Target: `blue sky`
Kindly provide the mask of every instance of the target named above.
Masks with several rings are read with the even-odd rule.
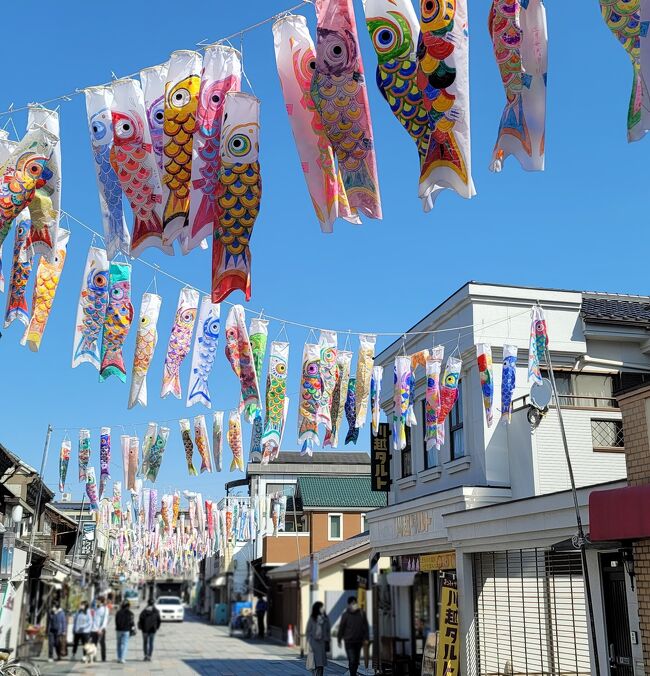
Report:
[[[337,223],[334,235],[321,235],[304,183],[283,103],[275,66],[270,23],[244,36],[244,67],[263,108],[260,153],[264,190],[261,213],[253,234],[253,296],[249,307],[295,321],[342,330],[403,331],[467,280],[647,294],[648,231],[645,204],[650,176],[647,141],[626,144],[626,117],[632,74],[628,57],[602,22],[597,1],[574,3],[570,22],[556,3],[547,7],[549,34],[548,102],[545,173],[525,174],[511,157],[500,175],[487,170],[505,98],[486,29],[488,3],[470,2],[470,72],[473,175],[478,194],[470,202],[446,192],[429,215],[422,214],[418,198],[416,149],[374,87],[375,56],[364,28],[361,1],[355,0],[374,127],[385,220],[367,221],[360,227]],[[22,332],[17,322],[0,339],[1,386],[0,441],[38,468],[47,424],[56,426],[45,477],[51,488],[57,484],[59,447],[64,428],[69,427],[74,447],[68,482],[76,496],[82,492],[75,480],[77,427],[92,427],[92,463],[98,467],[99,425],[113,427],[113,472],[121,478],[118,436],[123,433],[143,435],[147,422],[210,413],[199,405],[187,410],[183,401],[158,398],[166,345],[180,286],[158,274],[157,283],[163,302],[159,325],[159,344],[149,377],[149,408],[127,411],[128,386],[113,378],[99,385],[96,372],[87,363],[72,371],[70,361],[79,288],[91,235],[73,223],[68,257],[40,352],[34,354],[18,344]],[[149,4],[113,0],[109,13],[82,11],[78,2],[66,0],[53,4],[17,3],[4,10],[6,30],[0,51],[8,68],[0,96],[0,109],[46,99],[165,61],[171,51],[231,34],[293,4],[282,0],[241,3],[215,3],[203,11],[163,0],[153,13]],[[61,103],[64,209],[101,231],[101,221],[82,95]],[[159,490],[189,488],[215,499],[223,494],[223,482],[236,477],[227,472],[188,478],[178,424],[174,422],[158,483]],[[169,258],[150,248],[143,257],[202,289],[210,288],[210,258],[207,251]],[[295,449],[299,360],[308,331],[287,327],[291,348],[288,392],[294,396],[283,448]],[[237,403],[238,384],[223,354],[223,340],[210,384],[216,409],[230,409]],[[152,280],[151,270],[134,261],[133,296],[137,314],[140,297]],[[130,368],[136,331],[131,332],[124,350]],[[17,129],[24,130],[26,115],[18,112],[12,118]],[[368,448],[368,427],[360,435],[359,448]],[[314,30],[313,7],[301,9]],[[271,322],[268,339],[276,338],[281,326]],[[5,261],[11,258],[13,233],[5,246]],[[189,358],[182,369],[183,388],[187,385]],[[21,25],[29,26],[29,50]],[[244,426],[246,447],[251,432]]]

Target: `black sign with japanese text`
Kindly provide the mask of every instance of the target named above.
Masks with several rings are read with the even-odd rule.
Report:
[[[371,464],[372,490],[378,492],[389,492],[391,483],[390,476],[390,427],[388,423],[382,422],[379,425],[377,435],[371,435]]]

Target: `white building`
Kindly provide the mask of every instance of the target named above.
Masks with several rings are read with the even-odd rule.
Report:
[[[381,577],[378,592],[380,598],[379,637],[375,648],[384,662],[410,659],[419,668],[427,634],[439,631],[439,583],[444,576],[458,581],[460,670],[463,674],[594,673],[580,557],[571,540],[578,530],[557,413],[553,404],[542,418],[529,423],[530,397],[527,369],[531,306],[539,302],[546,315],[550,351],[562,407],[583,522],[588,531],[588,496],[593,485],[625,480],[621,416],[612,393],[650,374],[650,298],[642,297],[490,285],[470,282],[453,294],[407,332],[436,332],[398,340],[376,357],[375,363],[383,365],[382,408],[391,421],[393,406],[393,366],[396,355],[414,353],[441,343],[462,358],[458,400],[446,422],[446,441],[438,452],[424,449],[423,407],[426,381],[423,369],[416,370],[416,426],[410,428],[410,443],[404,451],[392,451],[391,471],[392,484],[387,507],[368,516],[373,554],[393,557],[393,570],[402,574]],[[620,542],[587,550],[601,674],[642,674],[643,667],[635,597],[628,575],[622,575],[624,554]],[[517,376],[511,425],[500,419],[501,361],[504,342],[518,346]],[[486,426],[475,347],[478,342],[491,344],[494,362],[494,424]],[[616,662],[618,670],[610,671],[610,658]],[[617,628],[630,625],[626,635]]]

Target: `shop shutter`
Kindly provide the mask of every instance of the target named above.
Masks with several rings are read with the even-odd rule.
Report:
[[[473,637],[469,636],[469,650],[470,672],[477,675],[552,674],[588,676],[590,672],[590,663],[584,587],[579,553],[531,549],[473,554],[473,561],[475,619]]]

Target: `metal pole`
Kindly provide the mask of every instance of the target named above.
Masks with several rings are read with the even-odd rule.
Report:
[[[52,431],[52,426],[48,424],[45,442],[42,457],[39,478],[39,487],[31,531],[29,544],[27,561],[25,570],[29,581],[30,569],[33,556],[33,552],[35,537],[39,522],[39,516],[42,499],[44,480],[44,473],[48,455]],[[38,608],[35,602],[32,615],[32,623],[36,625]],[[31,592],[31,583],[28,590]]]
[[[85,494],[83,494],[82,497],[80,512],[79,514],[77,528],[77,536],[76,536],[73,550],[73,554],[70,566],[69,579],[72,577],[73,569],[76,558],[77,548],[83,515],[84,506],[85,502]],[[68,590],[68,594],[66,602],[66,612],[69,612],[70,606],[70,590]]]
[[[588,568],[585,544],[586,540],[581,517],[574,476],[559,396],[557,390],[550,354],[547,343],[545,347],[545,351],[549,375],[555,401],[562,439],[569,475],[578,531],[578,540],[585,584],[594,658],[596,676],[600,676],[600,669],[598,648],[597,644],[593,604],[592,600],[590,578]]]

